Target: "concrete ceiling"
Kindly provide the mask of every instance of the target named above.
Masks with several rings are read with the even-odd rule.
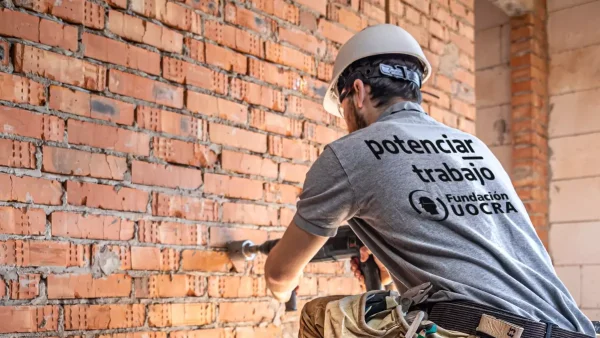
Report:
[[[509,16],[515,16],[524,14],[524,13],[532,11],[534,7],[534,0],[488,0],[492,3],[500,8]]]

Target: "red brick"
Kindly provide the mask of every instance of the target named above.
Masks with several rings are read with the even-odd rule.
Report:
[[[0,165],[32,169],[36,167],[36,160],[35,156],[36,148],[34,144],[27,142],[23,142],[15,140],[5,139],[0,139]]]
[[[157,19],[164,23],[168,26],[197,34],[201,34],[201,18],[198,14],[176,3],[156,0],[131,0],[131,7],[132,11],[144,16]]]
[[[290,329],[286,329],[284,325],[280,326],[276,326],[272,324],[267,327],[236,327],[235,332],[237,338],[262,338],[279,337],[285,334],[281,331],[289,332]],[[300,299],[298,308],[301,309],[303,306]],[[292,330],[297,331],[295,328]]]
[[[270,226],[273,225],[277,225],[278,214],[277,213],[277,209],[272,207],[252,204],[240,203],[223,203],[223,217],[222,221],[226,223],[235,223]],[[212,240],[212,233],[211,238]]]
[[[223,24],[215,21],[210,20],[205,22],[205,37],[218,43],[239,51],[260,57],[264,57],[264,40],[253,34],[227,24]]]
[[[265,201],[269,202],[289,204],[296,204],[297,198],[300,194],[302,190],[301,188],[294,186],[290,185],[271,183],[265,184]]]
[[[305,179],[307,171],[311,168],[308,166],[298,164],[288,163],[281,163],[279,170],[279,179],[285,181],[295,182],[299,183],[303,183]]]
[[[227,22],[245,27],[264,35],[268,35],[275,31],[275,22],[271,19],[265,17],[242,7],[237,6],[231,3],[227,3],[225,7],[225,20]]]
[[[261,153],[266,152],[267,148],[267,137],[265,134],[261,134],[245,130],[211,122],[209,125],[210,141],[215,143],[233,147],[242,148]]]
[[[142,326],[144,322],[145,314],[145,304],[114,304],[92,305],[83,304],[79,305],[64,305],[65,330],[100,330],[107,329],[130,328]]]
[[[206,284],[205,277],[192,275],[174,274],[170,275],[154,275],[146,277],[135,278],[135,298],[161,298],[198,297],[203,295]]]
[[[54,86],[50,86],[50,108],[66,112],[88,117],[110,121],[120,124],[133,125],[134,105],[108,98],[95,95],[91,95],[85,92],[71,90],[67,88]]]
[[[380,23],[385,23],[386,19],[386,14],[384,8],[380,7],[378,7],[366,1],[362,1],[361,4],[361,12]],[[410,7],[406,7],[408,11],[408,9]]]
[[[456,44],[458,48],[466,53],[471,57],[474,57],[474,43],[463,36],[457,34],[451,31],[450,35],[450,39],[452,43]]]
[[[225,170],[246,174],[263,176],[273,178],[277,178],[277,164],[271,160],[258,156],[232,151],[224,149],[221,155],[222,168]]]
[[[425,14],[429,14],[430,0],[403,0],[405,3],[410,5],[417,9]]]
[[[174,326],[205,325],[214,322],[215,318],[215,305],[211,303],[185,303],[183,304],[158,304],[150,305],[148,309],[148,325],[151,327],[167,327]]]
[[[181,53],[183,46],[183,36],[179,33],[174,31],[147,21],[112,10],[109,10],[109,16],[108,29],[115,34],[125,39],[150,45],[168,52]]]
[[[316,75],[315,62],[314,57],[303,53],[290,47],[284,46],[268,41],[266,43],[266,59],[270,61],[302,70],[312,75]]]
[[[185,164],[200,167],[212,167],[217,161],[217,155],[206,146],[195,143],[181,141],[167,138],[155,137],[153,140],[154,155],[159,158],[171,163]]]
[[[149,196],[148,192],[136,190],[131,188],[121,187],[116,187],[108,185],[67,181],[67,186],[68,204],[73,205],[77,205],[110,210],[132,211],[141,212],[145,211]]]
[[[262,198],[263,194],[262,187],[263,182],[261,181],[223,175],[219,175],[206,172],[205,177],[204,192],[210,194],[222,195],[227,197],[258,200]]]
[[[294,216],[295,216],[295,210],[283,207],[281,208],[280,209],[280,225],[283,226],[288,226],[291,222],[292,221]]]
[[[292,89],[296,89],[297,83],[301,82],[301,76],[298,74],[292,71],[284,69],[275,64],[269,63],[258,59],[250,58],[249,61],[249,75],[265,82],[281,87]]]
[[[0,318],[7,318],[0,327],[0,333],[36,332],[56,331],[58,328],[59,310],[59,306],[53,305],[48,305],[44,306],[0,306]]]
[[[44,241],[34,241],[8,240],[0,243],[0,264],[22,267],[41,267],[45,266],[64,267],[82,267],[88,265],[90,251],[88,245],[77,244],[66,242]]]
[[[319,294],[335,295],[336,294],[357,294],[365,292],[358,279],[354,277],[318,277],[318,290]]]
[[[10,285],[11,299],[33,299],[39,296],[39,288],[40,274],[19,274],[18,280],[11,280]]]
[[[331,115],[326,112],[323,108],[322,105],[316,102],[295,96],[289,96],[288,101],[288,108],[286,113],[291,114],[298,115],[315,121],[320,122],[327,124],[331,123]]]
[[[450,1],[450,9],[453,14],[464,20],[470,24],[472,27],[474,24],[474,11],[471,10],[462,4],[457,1]]]
[[[299,8],[292,4],[288,3],[283,0],[252,0],[252,5],[260,10],[284,20],[290,22],[294,24],[298,24],[299,20]]]
[[[40,18],[35,16],[29,15],[25,13],[11,10],[4,8],[6,9],[0,9],[0,35],[11,37],[19,38],[36,42],[39,42],[39,24]]]
[[[145,134],[123,129],[70,119],[68,122],[69,138],[69,143],[74,144],[81,144],[99,148],[107,149],[139,155],[145,156],[149,155],[150,136]]]
[[[284,111],[285,99],[284,94],[280,91],[274,90],[270,88],[253,83],[234,78],[231,83],[231,94],[234,98],[245,101],[251,104],[261,105],[277,111]]]
[[[318,294],[318,281],[317,277],[302,277],[299,284],[298,295],[303,296],[307,296],[311,295],[314,296]]]
[[[73,0],[56,3],[49,0],[35,0],[31,1],[25,0],[16,0],[14,4],[43,13],[48,13],[63,19],[68,22],[83,24],[88,27],[96,29],[104,29],[104,8],[101,6],[86,0]]]
[[[0,106],[0,123],[3,127],[2,131],[6,134],[18,135],[35,138],[62,142],[64,135],[64,120],[54,116],[34,114],[34,113],[17,108]],[[3,79],[0,76],[0,81]]]
[[[45,91],[43,85],[37,82],[27,79],[27,78],[0,72],[0,99],[16,103],[25,103],[35,105],[42,105],[46,102]],[[7,107],[0,107],[0,109],[10,109]]]
[[[226,94],[228,81],[227,76],[223,73],[219,73],[204,67],[193,64],[176,59],[167,57],[163,57],[163,77],[169,80],[184,84],[192,85],[201,88],[210,90],[220,94]]]
[[[275,307],[269,306],[269,302],[228,302],[219,304],[219,322],[223,323],[238,322],[251,322],[258,323],[267,318],[273,318],[275,315]]]
[[[250,116],[250,124],[252,127],[267,131],[284,135],[298,137],[302,134],[302,122],[298,120],[282,116],[278,114],[267,112],[257,109],[252,109]]]
[[[138,236],[141,242],[180,245],[205,245],[207,241],[207,234],[204,226],[161,221],[140,220]]]
[[[220,118],[243,124],[246,124],[248,119],[248,107],[241,104],[230,101],[211,95],[194,92],[188,90],[187,95],[186,107],[191,111],[198,114]]]
[[[302,140],[285,138],[276,136],[269,136],[268,140],[269,150],[269,154],[302,161],[315,161],[318,155],[318,149],[312,145],[304,143]]]
[[[14,46],[15,52],[15,69],[19,72],[31,73],[57,81],[92,90],[100,91],[104,90],[106,81],[106,68],[88,62],[29,46],[17,44]]]
[[[333,142],[343,136],[342,133],[327,127],[321,125],[317,125],[312,123],[304,122],[304,137],[309,140],[325,145]]]
[[[297,0],[296,2],[309,8],[321,14],[322,15],[326,15],[327,6],[327,2],[326,1],[318,0]]]
[[[452,99],[452,109],[454,112],[467,118],[473,120],[476,118],[476,110],[474,105],[472,104],[466,103],[462,101],[456,99]]]
[[[127,0],[106,0],[107,3],[111,6],[119,8],[126,9],[127,7]]]
[[[399,16],[402,16],[404,12],[404,5],[402,2],[402,0],[391,0],[390,3],[389,7],[390,13],[395,14]]]
[[[449,13],[449,9],[441,7],[437,5],[431,5],[431,18],[435,19],[443,24],[448,28],[452,30],[458,30],[458,23],[456,18]]]
[[[208,279],[208,294],[210,297],[223,298],[240,298],[263,297],[267,295],[265,279],[260,277],[242,276],[210,276]]]
[[[287,42],[297,47],[310,53],[315,55],[324,56],[326,51],[326,43],[318,39],[314,36],[306,33],[300,30],[292,28],[288,29],[284,27],[278,27],[278,33],[279,41]]]
[[[255,243],[259,244],[265,242],[268,238],[268,233],[263,230],[240,228],[214,227],[210,228],[209,242],[209,246],[214,247],[226,247],[229,242],[235,241],[246,240],[250,240]]]
[[[41,43],[44,44],[61,48],[73,51],[77,51],[78,47],[78,28],[70,25],[64,25],[57,22],[44,19],[40,19],[39,38]]]
[[[42,171],[70,175],[103,178],[118,180],[123,180],[125,172],[127,171],[127,164],[125,158],[102,154],[91,153],[73,149],[58,148],[45,146],[43,148],[43,156]]]
[[[137,123],[140,128],[148,129],[154,131],[186,137],[192,137],[203,141],[207,140],[206,130],[207,122],[196,118],[146,106],[138,106],[137,111]]]
[[[182,270],[187,271],[225,272],[229,272],[232,267],[232,264],[226,252],[194,250],[183,250],[182,255]]]
[[[156,81],[135,75],[111,69],[109,75],[109,90],[114,93],[132,97],[147,101],[165,105],[175,108],[183,108],[183,96],[184,92],[183,88],[177,87],[164,83]]]
[[[142,331],[141,332],[137,331],[138,332],[122,333],[118,333],[106,334],[98,335],[98,338],[166,338],[167,336],[167,332],[147,331],[146,332]]]
[[[329,81],[332,79],[333,73],[333,65],[320,62],[318,68],[318,78],[325,81]]]
[[[28,235],[40,235],[45,232],[46,216],[44,211],[40,209],[19,209],[11,207],[4,207],[0,207],[0,233],[3,234]]]
[[[26,203],[31,203],[51,205],[60,205],[63,190],[60,182],[56,181],[24,176],[20,177],[4,174],[0,174],[0,200],[7,201],[16,201]]]
[[[129,275],[123,274],[112,274],[108,276],[100,278],[95,278],[90,274],[74,274],[56,275],[52,274],[47,277],[47,283],[48,299],[68,299],[91,298],[129,297],[132,287],[132,279]]]
[[[193,38],[187,37],[186,37],[184,41],[185,44],[189,52],[189,56],[194,59],[200,62],[205,62],[205,43],[202,41],[197,40]]]
[[[327,17],[330,19],[337,22],[355,32],[359,31],[367,27],[367,19],[347,8],[334,6],[332,3],[331,10],[331,14]]]
[[[300,12],[299,22],[299,26],[303,28],[307,29],[311,31],[316,31],[317,29],[317,15],[316,15],[312,12],[311,11],[302,9]]]
[[[202,175],[201,171],[182,167],[143,162],[141,161],[133,161],[132,166],[132,182],[144,185],[157,186],[161,186],[173,188],[190,189],[198,189],[202,184]]]
[[[223,47],[208,43],[205,44],[206,52],[206,63],[216,66],[228,71],[233,71],[237,73],[243,74],[247,74],[247,68],[248,58],[242,54],[232,51]]]
[[[116,217],[101,215],[93,215],[58,211],[51,214],[52,236],[89,239],[116,240],[132,240],[134,237],[134,222]]]
[[[90,33],[84,32],[82,39],[84,47],[84,56],[134,69],[143,71],[147,73],[156,75],[160,74],[160,54],[149,51],[145,49]]]
[[[161,193],[154,193],[152,200],[152,209],[153,215],[183,218],[191,220],[210,221],[215,221],[218,217],[218,204],[211,200],[185,196],[173,195],[169,195]]]
[[[457,68],[454,72],[454,79],[458,81],[465,85],[467,85],[474,89],[475,85],[475,75],[472,73],[461,68]]]
[[[179,253],[175,249],[169,248],[162,249],[155,247],[131,247],[131,268],[134,270],[158,270],[162,271],[177,270],[179,266]]]

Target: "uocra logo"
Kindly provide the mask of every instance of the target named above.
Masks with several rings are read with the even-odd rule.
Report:
[[[461,217],[472,215],[473,216],[481,214],[491,215],[496,214],[501,214],[518,213],[518,211],[511,202],[507,194],[503,193],[495,193],[479,194],[473,193],[466,195],[458,195],[446,194],[443,199],[434,196],[428,192],[423,190],[414,190],[409,195],[409,201],[412,208],[419,214],[431,220],[440,221],[446,220],[450,214]]]
[[[448,209],[445,204],[440,198],[436,198],[429,193],[423,190],[413,190],[409,195],[409,200],[410,204],[415,211],[423,216],[432,220],[439,221],[443,221],[447,218],[449,213]]]

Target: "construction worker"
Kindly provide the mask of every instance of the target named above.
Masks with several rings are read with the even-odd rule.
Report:
[[[286,302],[296,287],[306,265],[328,238],[335,235],[337,227],[347,223],[377,259],[384,274],[382,280],[392,280],[400,294],[417,294],[414,288],[430,283],[430,292],[393,319],[397,322],[411,309],[420,309],[439,327],[469,334],[485,329],[486,314],[513,323],[505,335],[516,338],[515,331],[531,338],[595,336],[593,324],[578,308],[576,303],[554,271],[550,257],[536,234],[526,210],[503,167],[486,145],[474,136],[437,122],[423,110],[421,88],[431,75],[431,66],[416,40],[401,27],[383,24],[366,28],[355,35],[341,47],[334,65],[333,78],[323,101],[325,111],[345,119],[349,134],[327,145],[307,173],[295,216],[281,239],[268,256],[265,267],[266,286],[277,300]],[[343,331],[343,336],[386,336],[364,326],[376,306],[369,302],[384,300],[383,309],[389,309],[391,291],[382,291],[387,298],[368,297],[350,298],[344,303],[344,295],[316,298],[303,307],[300,323],[300,337],[320,337]],[[366,306],[362,311],[350,308],[348,304]]]

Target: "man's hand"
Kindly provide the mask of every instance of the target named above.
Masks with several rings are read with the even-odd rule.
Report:
[[[386,267],[382,264],[380,260],[373,255],[375,261],[380,271],[380,278],[382,285],[387,285],[393,282],[390,274]],[[351,269],[358,280],[364,285],[364,277],[361,272],[359,267],[359,263],[357,259],[351,259]],[[360,262],[366,262],[371,254],[370,250],[365,246],[360,247]]]

